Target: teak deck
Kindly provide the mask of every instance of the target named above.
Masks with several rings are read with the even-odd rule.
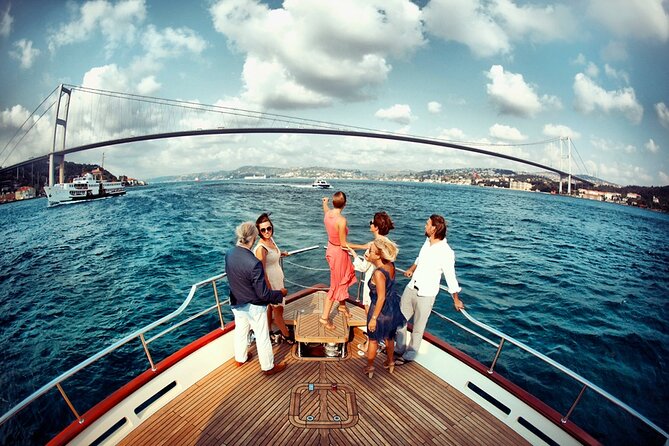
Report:
[[[232,445],[265,444],[286,445],[414,445],[527,445],[526,441],[501,422],[417,363],[396,367],[393,375],[381,366],[386,356],[380,353],[375,361],[376,370],[372,380],[362,373],[367,359],[358,355],[354,346],[363,341],[363,333],[355,328],[355,337],[349,345],[350,354],[344,359],[334,362],[301,360],[294,355],[291,346],[284,344],[274,347],[275,362],[285,361],[289,367],[282,373],[269,377],[261,374],[256,354],[249,363],[238,368],[231,359],[160,410],[123,440],[122,445]]]

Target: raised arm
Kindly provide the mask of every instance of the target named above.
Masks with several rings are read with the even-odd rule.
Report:
[[[322,202],[323,212],[326,213],[329,211],[329,207],[328,202],[329,199],[327,197],[323,197],[322,200]]]

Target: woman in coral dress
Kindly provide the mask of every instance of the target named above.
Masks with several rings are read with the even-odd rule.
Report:
[[[322,203],[324,214],[324,222],[328,237],[328,243],[326,253],[326,257],[330,270],[330,286],[319,322],[329,329],[335,328],[329,317],[332,306],[335,301],[339,303],[338,310],[346,316],[350,317],[350,313],[344,302],[348,297],[348,288],[356,282],[355,271],[348,253],[348,244],[346,238],[348,231],[346,218],[341,213],[346,204],[346,195],[340,191],[333,194],[333,209],[329,209],[327,196],[322,199]]]

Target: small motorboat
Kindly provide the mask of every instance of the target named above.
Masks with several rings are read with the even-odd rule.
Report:
[[[332,187],[325,179],[319,178],[320,179],[316,179],[312,184],[312,187],[315,188],[324,189],[328,189]]]

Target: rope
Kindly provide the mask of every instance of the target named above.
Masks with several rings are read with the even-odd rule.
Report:
[[[328,288],[319,288],[311,286],[307,286],[296,283],[284,278],[284,281],[292,285],[305,289],[309,289],[317,291],[327,291],[330,289]]]
[[[329,268],[314,268],[302,265],[289,261],[284,258],[282,262],[286,263],[305,269],[315,271],[329,271]]]

